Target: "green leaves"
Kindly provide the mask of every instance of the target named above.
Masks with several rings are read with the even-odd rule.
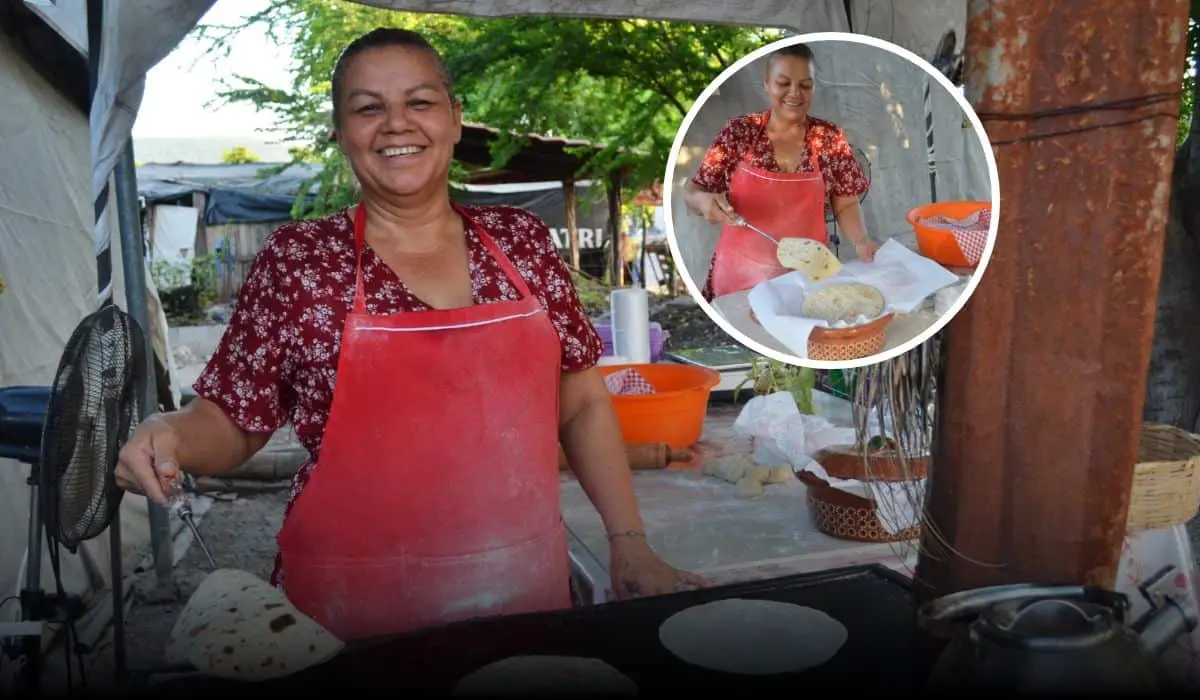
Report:
[[[318,181],[321,191],[314,206],[298,203],[298,214],[318,215],[355,196],[353,180],[335,146],[328,142],[331,108],[329,79],[340,51],[356,37],[379,26],[408,28],[422,33],[442,54],[464,105],[464,120],[512,133],[494,143],[492,167],[502,167],[524,142],[523,133],[582,140],[606,146],[602,152],[588,161],[578,177],[599,177],[628,165],[633,169],[625,184],[629,191],[638,191],[662,177],[675,133],[695,98],[723,70],[743,55],[782,36],[780,30],[683,24],[634,19],[600,21],[533,16],[488,20],[458,16],[396,12],[338,0],[274,0],[265,10],[250,17],[242,27],[203,26],[197,33],[220,53],[234,32],[248,25],[262,26],[277,41],[290,43],[295,73],[290,87],[271,86],[237,77],[221,95],[222,100],[252,104],[277,116],[279,129],[285,136],[313,143],[305,157],[323,163],[327,170]]]

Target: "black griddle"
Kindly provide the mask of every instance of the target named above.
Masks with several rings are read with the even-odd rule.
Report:
[[[893,690],[922,687],[927,673],[922,669],[916,641],[914,600],[908,579],[880,565],[874,564],[558,611],[474,620],[399,636],[349,645],[338,657],[325,664],[279,680],[252,684],[253,691],[310,692],[316,687],[339,691],[448,693],[460,678],[484,665],[515,655],[562,655],[600,658],[634,680],[642,697],[673,694],[682,691],[761,693],[827,688],[831,690],[871,688]],[[726,674],[696,667],[674,657],[658,641],[658,628],[669,616],[689,607],[728,598],[765,599],[798,604],[821,610],[841,622],[848,630],[848,641],[835,657],[822,666],[799,674],[760,676]],[[211,694],[247,688],[243,683],[194,678],[156,687],[156,693]]]

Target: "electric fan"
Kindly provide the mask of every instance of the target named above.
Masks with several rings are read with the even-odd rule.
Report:
[[[75,554],[83,543],[109,529],[112,569],[113,618],[117,679],[124,671],[123,595],[119,511],[123,491],[115,484],[114,471],[119,452],[141,417],[140,408],[148,364],[144,333],[132,317],[111,304],[87,316],[69,338],[51,387],[13,387],[0,389],[0,456],[30,465],[29,541],[23,586],[18,596],[21,607],[21,623],[0,623],[0,639],[9,658],[24,660],[16,679],[22,690],[38,692],[42,668],[41,639],[45,623],[60,623],[65,633],[67,684],[72,684],[72,651],[77,655],[81,679],[85,684],[82,651],[73,625],[85,611],[81,598],[64,590],[59,562],[59,546]],[[55,585],[53,593],[43,591],[41,583],[41,533],[45,534]]]

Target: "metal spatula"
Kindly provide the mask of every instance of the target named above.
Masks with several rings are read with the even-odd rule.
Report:
[[[742,226],[751,230],[775,244],[778,245],[779,241],[777,239],[761,229],[749,223],[744,217],[734,211],[732,217],[737,225]]]
[[[167,494],[169,511],[179,516],[192,532],[196,542],[205,556],[212,571],[217,569],[216,562],[204,541],[196,525],[188,496],[182,485],[182,474],[181,478],[173,480],[172,485]]]

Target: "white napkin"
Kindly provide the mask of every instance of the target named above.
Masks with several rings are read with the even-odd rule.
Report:
[[[933,293],[958,281],[958,276],[932,260],[913,252],[895,240],[889,240],[877,251],[874,262],[850,261],[835,275],[816,284],[798,270],[757,284],[748,294],[749,303],[761,326],[800,359],[807,358],[808,339],[814,327],[830,328],[827,321],[803,317],[800,313],[806,295],[833,285],[856,283],[866,284],[879,290],[886,302],[882,315],[889,313],[904,314],[911,313]],[[873,320],[859,317],[857,325]],[[844,327],[848,324],[839,323],[834,327]]]

